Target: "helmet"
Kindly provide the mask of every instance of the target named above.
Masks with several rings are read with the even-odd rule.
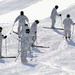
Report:
[[[24,12],[22,11],[21,10],[20,15],[24,15]]]
[[[35,20],[35,21],[38,25],[39,21],[39,20]]]
[[[67,17],[70,17],[70,14],[67,14]]]
[[[58,5],[56,5],[55,8],[58,9]]]

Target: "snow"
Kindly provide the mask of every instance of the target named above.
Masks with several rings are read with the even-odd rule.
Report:
[[[4,1],[0,3],[0,16],[1,14],[0,19],[0,23],[2,23],[6,22],[4,23],[8,22],[6,23],[13,22],[15,18],[19,15],[20,11],[23,10],[24,11],[26,16],[28,16],[31,21],[35,20],[36,19],[43,19],[49,17],[52,9],[55,5],[59,5],[58,13],[59,12],[60,12],[66,9],[67,9],[75,4],[75,0],[68,0],[70,1],[66,0],[65,1],[61,0],[57,0],[59,1],[53,0],[19,0],[21,1],[17,0],[4,0]],[[36,14],[33,14],[34,13]]]
[[[16,59],[14,58],[0,59],[0,74],[3,75],[75,75],[75,42],[75,33],[73,33],[73,27],[71,28],[72,32],[72,37],[71,39],[66,41],[63,36],[64,32],[63,30],[58,30],[46,29],[42,27],[50,27],[51,25],[51,21],[49,17],[50,16],[50,12],[54,5],[57,4],[61,7],[58,9],[59,13],[62,13],[62,20],[64,19],[67,13],[70,13],[73,20],[74,22],[75,18],[74,14],[75,12],[75,4],[74,6],[75,1],[73,0],[64,0],[66,1],[60,0],[57,1],[53,0],[39,0],[39,2],[36,1],[38,0],[27,0],[28,5],[26,6],[25,6],[26,4],[21,7],[20,7],[17,9],[18,6],[21,5],[26,2],[26,0],[3,0],[1,3],[0,12],[1,10],[0,17],[0,26],[4,27],[3,28],[3,34],[6,35],[7,33],[8,38],[5,40],[3,40],[3,44],[2,53],[3,56],[6,56],[6,52],[7,52],[7,56],[17,56],[18,54],[18,50],[21,50],[19,49],[18,48],[19,43],[18,39],[17,41],[18,37],[15,33],[9,34],[11,30],[13,23],[14,20],[22,9],[29,18],[30,20],[30,26],[34,19],[40,19],[40,22],[38,26],[38,38],[36,43],[34,44],[39,45],[41,45],[50,48],[32,48],[33,52],[34,53],[30,54],[28,52],[28,63],[21,63],[20,58],[20,54],[16,62],[15,61]],[[62,23],[60,19],[60,17],[58,17],[57,20],[55,27],[62,27],[63,29],[63,24],[60,23]],[[13,30],[16,31],[17,31],[17,25],[16,23]],[[38,10],[34,12],[34,14],[33,13],[34,8],[36,10],[35,8],[39,8],[40,6],[40,9],[36,9]],[[39,11],[37,16],[35,12]],[[10,3],[11,4],[14,4],[14,5],[15,6],[11,5],[9,8]],[[43,7],[44,5],[45,7],[45,8]],[[42,16],[43,14],[44,16],[44,17]],[[32,61],[29,60],[33,59],[32,60]],[[34,16],[36,17],[31,17]],[[63,1],[63,5],[62,3]],[[50,4],[51,2],[51,6]],[[45,10],[45,14],[44,12]],[[41,18],[40,16],[41,14]],[[15,4],[14,3],[17,3]],[[48,5],[45,5],[46,4]],[[1,9],[2,8],[4,9]],[[41,13],[42,12],[44,13]],[[75,28],[74,29],[75,31]]]

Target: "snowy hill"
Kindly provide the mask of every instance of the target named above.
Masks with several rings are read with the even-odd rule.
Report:
[[[17,10],[23,9],[27,7],[40,1],[41,0],[36,1],[38,0],[4,0],[0,2],[0,12],[1,10],[0,15],[1,15],[11,12]]]
[[[38,26],[38,38],[36,43],[35,44],[47,47],[50,47],[48,48],[32,48],[33,52],[30,56],[30,54],[28,54],[28,63],[21,63],[20,60],[20,55],[18,58],[16,62],[15,61],[16,59],[15,58],[9,59],[11,58],[0,59],[0,74],[3,75],[75,75],[75,56],[74,58],[75,54],[75,33],[72,34],[72,36],[71,40],[67,40],[67,42],[63,37],[63,32],[64,34],[63,30],[58,30],[46,29],[42,27],[50,27],[51,25],[51,20],[49,18],[45,18],[40,20],[40,24]],[[7,40],[3,40],[3,48],[2,55],[5,56],[6,56],[6,49],[7,51],[7,56],[17,56],[18,54],[18,47],[19,43],[17,39],[19,37],[16,34],[12,33],[11,35],[9,34],[15,18],[14,16],[17,15],[16,16],[19,14],[15,15],[17,14],[14,15],[15,11],[18,14],[21,8],[19,9],[17,10],[19,11],[16,11],[14,10],[13,12],[9,13],[6,12],[6,14],[1,16],[2,19],[1,22],[5,22],[0,24],[4,29],[3,30],[3,34],[7,34],[8,37]],[[74,6],[71,6],[59,12],[62,13],[63,20],[64,19],[66,14],[69,13],[71,14],[73,20],[75,21],[75,18],[73,17],[75,12],[73,11],[75,11]],[[58,27],[62,27],[63,28],[62,22],[61,21],[59,16],[57,19],[56,25],[54,26]],[[10,21],[4,19],[6,16],[6,18],[11,15],[11,13],[13,17],[12,19],[10,18],[11,23],[7,23]],[[4,1],[6,3],[10,2],[14,3],[15,2],[19,2],[19,0],[13,1],[15,0],[6,0],[6,2]],[[14,28],[14,30],[15,32],[17,28],[17,24]],[[73,26],[72,28],[72,33],[73,31]],[[36,0],[31,0],[34,1],[38,1]],[[29,0],[28,4],[30,2]],[[29,60],[33,59],[32,60],[32,61]],[[31,3],[32,4],[35,2]],[[21,0],[23,1],[25,0]],[[46,0],[42,0],[44,1]],[[23,8],[22,10],[24,10]],[[31,22],[31,20],[29,21]],[[31,23],[29,24],[31,25]]]

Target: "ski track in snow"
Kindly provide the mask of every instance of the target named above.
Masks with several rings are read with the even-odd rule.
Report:
[[[67,73],[75,75],[75,70],[71,70],[66,67],[61,66],[56,64],[52,62],[53,63],[49,62],[40,62],[40,63],[45,65],[48,66],[52,67],[52,68],[61,70],[67,72]]]
[[[51,56],[54,55],[54,56],[59,52],[65,49],[67,45],[67,42],[64,38],[63,40],[56,51],[51,54]]]

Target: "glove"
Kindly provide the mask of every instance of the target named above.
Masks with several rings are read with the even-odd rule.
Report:
[[[28,24],[25,24],[25,26],[28,26]]]
[[[21,38],[19,35],[18,38]]]
[[[62,16],[60,13],[59,16]]]
[[[7,38],[7,36],[4,36],[4,38]]]
[[[37,32],[38,31],[35,31],[35,35]]]

